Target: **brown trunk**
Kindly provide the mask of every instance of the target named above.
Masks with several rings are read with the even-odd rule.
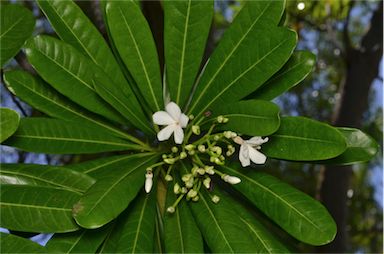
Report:
[[[348,126],[358,128],[362,126],[362,117],[368,106],[368,98],[370,87],[374,80],[378,75],[379,65],[382,58],[383,48],[382,44],[383,28],[382,17],[383,19],[382,1],[377,10],[374,14],[371,20],[371,27],[362,40],[361,48],[357,49],[347,49],[346,56],[346,64],[347,68],[345,84],[342,86],[341,97],[341,102],[335,115],[334,124],[337,126]],[[346,227],[348,213],[347,202],[347,192],[350,187],[350,179],[352,175],[352,168],[349,166],[328,166],[325,170],[321,190],[321,197],[323,202],[335,220],[337,225],[338,231],[335,240],[331,243],[320,248],[320,252],[326,252],[339,253],[348,251],[347,241],[348,237]]]

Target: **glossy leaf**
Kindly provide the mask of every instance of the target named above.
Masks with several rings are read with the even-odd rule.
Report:
[[[163,242],[164,237],[163,236],[164,232],[163,225],[163,221],[161,213],[157,207],[156,211],[157,211],[156,221],[155,224],[154,243],[154,247],[152,253],[160,253],[160,254],[164,253],[164,240]]]
[[[73,219],[71,215],[72,206],[81,195],[75,192],[62,189],[47,187],[19,185],[1,185],[1,214],[1,227],[13,230],[27,232],[67,232],[76,231],[78,227]]]
[[[28,41],[26,48],[26,53],[29,61],[33,66],[42,78],[46,81],[58,91],[78,104],[91,111],[114,121],[124,123],[122,117],[116,112],[103,100],[98,96],[93,87],[93,77],[95,72],[99,71],[98,67],[88,59],[88,58],[71,46],[61,41],[49,36],[38,36]]]
[[[73,216],[78,224],[85,228],[97,228],[104,225],[118,216],[129,204],[133,200],[144,183],[145,179],[146,168],[152,165],[158,159],[158,155],[148,154],[138,154],[130,156],[130,165],[125,167],[107,171],[103,174],[103,178],[98,180],[81,198],[74,206],[73,211]]]
[[[280,122],[279,115],[279,110],[278,106],[271,102],[258,100],[251,100],[247,101],[241,101],[224,105],[216,110],[212,110],[212,116],[210,122],[215,121],[217,116],[222,115],[230,120],[224,124],[218,124],[214,129],[223,130],[229,130],[251,136],[265,136],[274,133],[279,127]]]
[[[164,238],[165,249],[167,253],[204,253],[203,243],[203,239],[190,210],[185,200],[182,199],[175,210],[174,214],[166,213],[164,215]],[[166,203],[166,207],[171,206],[176,200],[176,196],[173,191],[174,180],[172,184],[168,184],[167,198]]]
[[[199,69],[212,20],[213,12],[213,1],[200,1],[189,0],[185,1],[164,1],[164,48],[167,76],[167,83],[171,97],[171,100],[182,107],[187,101],[196,78],[196,75]]]
[[[0,240],[1,252],[4,253],[29,253],[27,254],[34,253],[47,253],[47,249],[40,245],[28,239],[27,239],[10,234],[0,232]]]
[[[7,108],[0,108],[0,142],[2,142],[7,139],[13,134],[15,133],[19,125],[20,118],[19,114],[15,111],[11,109]]]
[[[104,251],[111,253],[152,253],[154,243],[153,238],[155,231],[156,201],[156,193],[154,190],[148,194],[142,191],[135,200],[131,203],[126,211],[117,218],[117,223],[111,235],[105,245]]]
[[[34,108],[52,117],[76,122],[80,121],[84,124],[90,124],[95,125],[109,131],[115,135],[133,141],[135,139],[128,134],[120,131],[104,121],[97,115],[89,112],[71,101],[52,88],[42,80],[33,76],[27,72],[18,70],[6,72],[4,75],[4,80],[9,90],[19,98],[26,102]]]
[[[283,117],[278,131],[269,137],[269,141],[262,146],[262,151],[269,157],[288,160],[305,161],[310,161],[327,159],[336,157],[346,150],[346,143],[344,138],[341,133],[334,128],[326,124],[317,121],[302,117]]]
[[[223,199],[218,203],[216,204],[211,201],[210,196],[207,191],[205,189],[200,190],[199,201],[190,203],[190,207],[197,224],[208,246],[213,253],[256,253],[257,249],[252,237],[248,231],[244,230],[247,226],[240,218],[230,203]]]
[[[251,201],[255,206],[292,236],[303,242],[313,245],[322,245],[330,242],[334,239],[336,232],[336,225],[326,209],[323,205],[306,194],[271,176],[257,171],[243,169],[235,170],[229,167],[224,166],[220,168],[226,173],[238,177],[242,180],[241,184],[233,185],[234,188],[239,191]]]
[[[163,108],[163,103],[161,79],[158,57],[154,40],[148,24],[141,12],[139,4],[133,0],[126,1],[110,1],[107,3],[106,10],[108,25],[114,43],[124,63],[137,84],[142,94],[153,112],[158,111]]]
[[[147,120],[139,107],[134,108],[125,102],[132,100],[136,100],[135,95],[128,96],[122,93],[118,86],[113,83],[108,77],[103,74],[95,74],[94,86],[98,94],[106,101],[112,106],[120,113],[130,119],[132,124],[144,132],[148,134],[154,134],[154,131],[151,127],[151,123]],[[137,116],[138,111],[142,117]]]
[[[196,116],[199,115],[208,109],[213,109],[229,102],[240,100],[255,90],[283,66],[288,59],[296,44],[296,34],[293,32],[284,28],[272,26],[277,24],[283,10],[283,1],[249,1],[242,9],[224,35],[220,43],[215,50],[208,63],[202,75],[195,92],[189,112]]]
[[[220,199],[230,203],[234,210],[235,209],[240,219],[245,225],[244,230],[249,232],[250,236],[253,238],[253,242],[255,243],[257,251],[254,253],[290,253],[290,251],[270,233],[270,229],[266,229],[258,220],[254,215],[251,210],[246,209],[244,205],[240,204],[238,201],[222,192],[219,192]]]
[[[61,188],[80,193],[84,192],[95,183],[94,179],[87,175],[64,167],[58,167],[46,165],[28,164],[2,164],[0,171],[0,184],[13,184],[24,185],[43,186]]]
[[[111,227],[107,226],[102,228],[93,230],[82,230],[75,232],[60,234],[54,234],[52,238],[48,242],[46,246],[47,249],[52,252],[69,253],[95,253],[106,237],[109,232],[110,228]]]
[[[46,153],[57,154],[81,154],[123,150],[136,149],[142,150],[141,146],[133,144],[127,141],[118,138],[102,130],[88,126],[83,127],[79,124],[60,120],[45,118],[23,118],[17,131],[11,138],[3,143],[26,151]]]
[[[246,98],[252,99],[271,100],[293,87],[305,79],[312,70],[314,66],[316,58],[314,54],[308,51],[298,51],[293,53],[293,54],[286,64],[271,78],[260,88]]]
[[[347,145],[347,149],[340,155],[335,158],[323,161],[317,162],[323,164],[327,164],[348,165],[356,163],[362,163],[370,161],[374,157],[377,152],[379,148],[377,142],[373,138],[361,131],[357,129],[352,128],[348,128],[342,127],[344,128],[337,128],[343,135],[345,137]]]
[[[16,55],[25,42],[31,35],[34,29],[35,24],[35,20],[33,14],[27,9],[20,5],[14,4],[2,4],[0,10],[0,15],[1,19],[0,24],[0,62],[1,68],[10,59]]]

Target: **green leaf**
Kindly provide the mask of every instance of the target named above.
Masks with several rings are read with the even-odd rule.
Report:
[[[75,232],[68,233],[62,234],[54,234],[52,238],[48,242],[46,246],[47,249],[52,252],[69,253],[95,253],[106,237],[109,232],[110,228],[111,227],[107,226],[99,229],[91,230],[82,230]]]
[[[348,165],[356,163],[362,163],[370,161],[375,155],[378,151],[379,147],[376,141],[371,137],[358,129],[341,127],[343,128],[337,128],[343,135],[345,137],[347,145],[347,149],[340,155],[335,158],[317,162],[323,164],[327,164]]]
[[[52,88],[42,80],[33,76],[27,72],[18,70],[6,72],[4,75],[4,80],[9,90],[19,98],[26,102],[34,108],[52,117],[76,122],[80,121],[84,124],[88,124],[95,125],[109,131],[115,135],[135,142],[135,138],[126,133],[120,131],[104,121],[100,117],[85,110],[62,95]]]
[[[152,110],[153,111],[158,111],[163,108],[163,103],[161,77],[158,57],[154,40],[148,24],[143,15],[137,2],[132,0],[126,1],[110,1],[107,3],[106,10],[108,25],[114,43],[124,63],[137,84],[142,94]]]
[[[142,150],[141,146],[133,144],[129,142],[110,135],[110,133],[98,128],[92,128],[89,126],[82,126],[76,123],[53,119],[45,118],[22,118],[18,129],[14,135],[3,144],[8,145],[27,151],[56,154],[81,154],[134,149]]]
[[[11,109],[7,108],[0,108],[0,142],[2,142],[7,139],[15,133],[19,125],[20,118],[19,114],[15,111]]]
[[[167,76],[167,82],[172,101],[181,106],[185,105],[191,92],[192,87],[194,83],[200,66],[213,16],[213,1],[198,1],[188,0],[186,1],[164,1],[163,5],[164,9],[164,48]]]
[[[346,143],[344,138],[341,133],[334,128],[326,124],[317,121],[302,117],[283,117],[278,131],[269,137],[269,141],[262,146],[262,151],[269,157],[288,160],[301,161],[309,161],[329,159],[338,156],[346,150]]]
[[[256,253],[257,251],[256,246],[250,233],[245,230],[247,227],[245,223],[241,220],[231,204],[222,195],[219,203],[215,204],[210,200],[210,194],[204,189],[200,191],[200,198],[198,202],[190,202],[190,207],[197,224],[202,234],[212,253]]]
[[[124,116],[127,116],[128,119],[132,119],[131,123],[147,134],[155,134],[154,130],[150,126],[152,125],[149,121],[144,118],[144,113],[142,113],[140,108],[134,108],[127,104],[126,103],[127,100],[137,100],[133,95],[128,97],[122,93],[120,89],[106,76],[104,74],[100,74],[96,73],[95,75],[94,86],[98,94],[106,101],[112,106],[120,113]],[[142,118],[138,117],[137,112],[141,112]]]
[[[4,253],[29,253],[27,254],[34,253],[47,253],[47,249],[40,245],[30,240],[10,234],[0,232],[0,240],[1,252]]]
[[[158,155],[148,154],[139,154],[130,156],[130,162],[129,166],[112,170],[105,171],[102,179],[100,179],[88,190],[74,206],[73,211],[73,216],[78,224],[85,228],[97,228],[104,225],[118,216],[129,204],[133,200],[144,183],[146,168],[152,165],[158,159]]]
[[[130,166],[132,160],[131,156],[123,155],[117,155],[115,156],[109,156],[102,158],[87,161],[79,163],[71,164],[64,166],[67,168],[81,172],[87,174],[96,179],[99,180],[103,179],[105,172],[109,172],[114,170],[118,170],[121,168],[126,168]]]
[[[271,176],[263,173],[250,170],[246,173],[244,169],[235,170],[229,167],[223,166],[220,168],[227,174],[239,177],[242,181],[241,183],[233,186],[233,187],[247,197],[253,204],[283,229],[294,237],[303,242],[313,245],[322,245],[330,242],[334,239],[336,232],[336,225],[326,209],[322,204],[306,194]]]
[[[152,253],[154,243],[153,238],[155,231],[156,201],[156,193],[153,189],[150,194],[147,194],[142,191],[135,200],[131,203],[126,211],[118,217],[114,230],[106,243],[105,249],[104,250],[110,253]]]
[[[293,87],[305,79],[312,70],[315,64],[316,56],[312,53],[308,51],[298,51],[293,53],[293,54],[286,64],[271,78],[260,88],[248,96],[247,98],[251,99],[271,100]]]
[[[185,200],[183,198],[178,205],[174,213],[166,213],[164,216],[164,238],[165,249],[167,253],[204,253],[203,240],[200,232],[197,226],[189,208]],[[175,180],[172,184],[168,183],[168,189],[167,194],[166,207],[171,206],[176,200],[176,196],[173,191],[173,187],[176,182]]]
[[[27,232],[69,232],[78,230],[78,227],[72,217],[71,214],[73,204],[82,196],[76,192],[56,188],[36,186],[18,185],[1,185],[1,208],[0,212],[1,220],[1,227],[13,230]]]
[[[43,186],[60,188],[69,190],[74,192],[83,193],[96,182],[94,179],[87,175],[64,167],[58,167],[46,165],[24,164],[2,164],[0,171],[0,184],[13,184],[26,185]]]
[[[44,80],[46,81],[58,91],[76,103],[93,112],[103,116],[109,119],[120,123],[124,123],[124,119],[103,100],[98,96],[93,87],[93,79],[94,73],[99,71],[99,68],[81,53],[71,46],[61,41],[49,36],[38,36],[28,41],[26,48],[26,53],[29,61]]]
[[[158,206],[157,207],[156,211],[157,213],[155,225],[154,243],[154,247],[152,253],[157,253],[161,254],[164,253],[164,244],[163,237],[164,233],[162,216]]]
[[[272,134],[279,128],[280,122],[278,106],[271,102],[258,100],[250,100],[248,101],[242,101],[226,104],[216,110],[212,110],[212,117],[209,122],[215,121],[217,116],[222,115],[230,120],[224,124],[218,124],[214,129],[223,130],[228,130],[252,136],[263,136]]]
[[[33,14],[29,10],[25,8],[20,5],[12,4],[6,4],[8,5],[1,4],[0,15],[1,19],[0,24],[0,29],[1,33],[0,38],[0,64],[2,68],[6,62],[18,53],[18,52],[25,42],[31,35],[34,29],[35,24],[35,20]]]
[[[283,66],[288,59],[296,44],[296,35],[294,32],[281,27],[272,26],[277,24],[283,10],[283,1],[248,1],[232,24],[225,33],[221,41],[208,62],[196,89],[189,112],[196,116],[201,114],[208,109],[213,109],[229,102],[240,100],[249,94],[254,91]]]

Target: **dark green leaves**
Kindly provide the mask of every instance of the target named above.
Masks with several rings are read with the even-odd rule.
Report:
[[[115,170],[109,170],[104,172],[103,177],[96,182],[81,198],[74,206],[73,211],[73,215],[77,223],[83,227],[88,228],[99,228],[118,216],[129,204],[137,194],[140,188],[143,186],[145,179],[146,168],[154,164],[158,156],[157,155],[141,154],[130,156],[130,162],[129,166],[118,168]]]
[[[66,189],[75,192],[81,193],[86,191],[89,187],[95,183],[95,180],[87,175],[76,171],[61,167],[57,167],[45,165],[25,164],[2,164],[0,171],[0,184],[13,184],[26,185],[45,186]]]
[[[165,213],[164,218],[164,241],[165,249],[167,253],[203,253],[204,251],[202,239],[201,234],[197,226],[190,210],[188,206],[186,200],[181,200],[173,214]],[[173,184],[169,184],[168,188],[166,206],[167,207],[171,206],[176,200],[176,196],[173,192]]]
[[[312,70],[315,63],[315,55],[307,51],[299,51],[293,53],[291,57],[285,65],[270,79],[260,88],[246,98],[252,99],[271,100],[276,97],[282,94],[303,80]]]
[[[1,227],[13,230],[27,232],[69,232],[77,230],[78,227],[72,217],[72,205],[79,199],[81,195],[75,192],[62,189],[47,187],[19,185],[1,185],[1,208],[0,212],[1,220]]]
[[[137,84],[140,91],[149,105],[153,112],[158,111],[163,108],[162,88],[159,62],[155,44],[152,35],[151,31],[145,18],[141,12],[140,7],[136,1],[132,0],[126,1],[109,1],[106,7],[107,19],[110,32],[114,43],[124,63]]]
[[[347,165],[357,163],[367,162],[372,159],[375,154],[377,153],[378,149],[378,145],[376,141],[368,135],[361,131],[357,129],[351,128],[336,128],[341,132],[345,138],[347,143],[347,148],[342,154],[335,158],[319,162],[319,163],[330,164]]]
[[[16,55],[24,43],[31,35],[33,31],[35,25],[35,21],[33,15],[29,10],[25,8],[20,5],[8,4],[2,4],[0,10],[0,15],[1,19],[0,24],[0,29],[1,33],[0,38],[0,63],[1,67],[11,58]]]
[[[29,253],[27,254],[34,253],[47,253],[46,249],[40,245],[30,240],[13,235],[0,232],[0,238],[1,252],[4,253]]]
[[[95,72],[100,71],[88,58],[71,46],[51,37],[45,36],[39,36],[34,38],[27,43],[26,52],[29,61],[41,76],[45,80],[58,91],[69,98],[73,101],[87,109],[117,122],[124,122],[119,114],[109,107],[110,106],[97,95],[93,86],[93,77]]]
[[[336,225],[332,218],[324,207],[317,201],[305,194],[269,175],[260,172],[250,171],[247,173],[227,167],[221,167],[227,173],[238,177],[242,179],[242,183],[232,186],[242,193],[258,208],[282,228],[300,241],[313,245],[321,245],[331,242],[335,236],[336,232]]]
[[[83,127],[79,124],[60,120],[44,118],[22,118],[17,132],[4,143],[21,149],[27,151],[57,154],[80,153],[93,153],[111,151],[116,151],[134,149],[142,149],[142,147],[131,143],[113,136],[106,132],[97,128],[93,128],[89,126]]]
[[[283,117],[278,131],[269,137],[269,141],[263,145],[262,150],[268,157],[290,160],[305,161],[321,160],[336,157],[346,150],[346,145],[345,140],[341,133],[334,128],[326,124],[302,117]]]
[[[272,25],[277,24],[283,10],[283,1],[249,1],[243,8],[234,21],[229,29],[225,33],[220,43],[212,55],[198,84],[189,112],[196,116],[201,114],[207,109],[213,109],[229,102],[239,100],[255,90],[276,72],[280,69],[287,60],[296,44],[296,37],[295,33],[284,28],[279,28]]]
[[[6,108],[0,108],[0,142],[2,142],[10,137],[17,129],[19,125],[20,118],[18,114],[18,113],[13,110]]]
[[[216,116],[222,115],[230,120],[225,124],[221,124],[217,125],[217,128],[223,130],[229,130],[252,136],[264,136],[269,135],[276,131],[279,127],[280,122],[279,115],[279,108],[274,104],[270,102],[258,100],[251,100],[247,101],[241,101],[234,103],[224,105],[216,110],[212,110],[212,118]]]
[[[213,9],[213,1],[200,1],[188,0],[186,1],[164,1],[164,17],[165,21],[164,28],[164,49],[166,65],[167,79],[167,86],[170,92],[171,100],[182,107],[186,102],[189,96],[197,74],[199,69],[210,27],[212,21]]]

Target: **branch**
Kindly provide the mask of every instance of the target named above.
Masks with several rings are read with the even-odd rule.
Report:
[[[344,22],[342,34],[343,36],[343,43],[345,50],[347,56],[348,54],[348,53],[352,48],[351,42],[349,34],[349,30],[350,18],[352,10],[355,4],[355,1],[350,1],[348,5],[348,11],[347,16]]]

